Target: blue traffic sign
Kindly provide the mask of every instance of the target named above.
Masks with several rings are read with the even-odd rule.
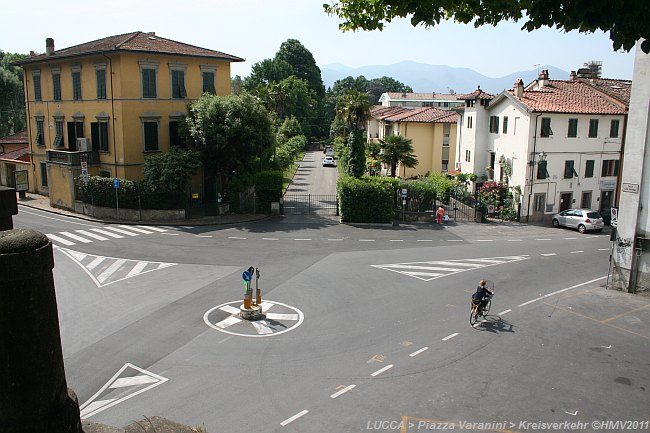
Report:
[[[247,282],[250,281],[251,281],[252,275],[248,271],[244,271],[242,275],[243,280]]]
[[[116,189],[118,189],[120,185],[120,183],[119,179],[115,178],[117,179],[114,179],[113,183],[113,187]]]

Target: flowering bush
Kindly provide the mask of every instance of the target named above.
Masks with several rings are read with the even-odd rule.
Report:
[[[495,214],[497,218],[505,220],[515,220],[517,216],[517,212],[514,206],[513,196],[506,184],[491,181],[484,183],[478,192],[478,200],[486,207],[492,204],[495,208]]]

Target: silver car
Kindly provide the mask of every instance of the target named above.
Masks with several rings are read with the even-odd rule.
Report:
[[[604,226],[604,221],[600,213],[596,211],[585,209],[568,209],[553,216],[552,223],[554,227],[558,227],[562,226],[577,229],[580,233],[584,233],[588,231],[594,231],[601,232]]]

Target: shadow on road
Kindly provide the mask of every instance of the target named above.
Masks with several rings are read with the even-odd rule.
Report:
[[[483,321],[475,325],[474,329],[495,333],[502,333],[506,332],[510,333],[514,333],[513,325],[499,316],[492,316],[488,315]]]

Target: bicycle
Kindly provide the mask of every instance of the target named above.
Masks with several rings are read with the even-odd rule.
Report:
[[[469,321],[472,327],[477,323],[481,317],[485,318],[488,314],[490,310],[491,306],[491,300],[494,294],[494,282],[486,280],[486,287],[493,293],[486,295],[486,303],[484,307],[480,309],[481,301],[477,301],[472,299],[470,316]]]

